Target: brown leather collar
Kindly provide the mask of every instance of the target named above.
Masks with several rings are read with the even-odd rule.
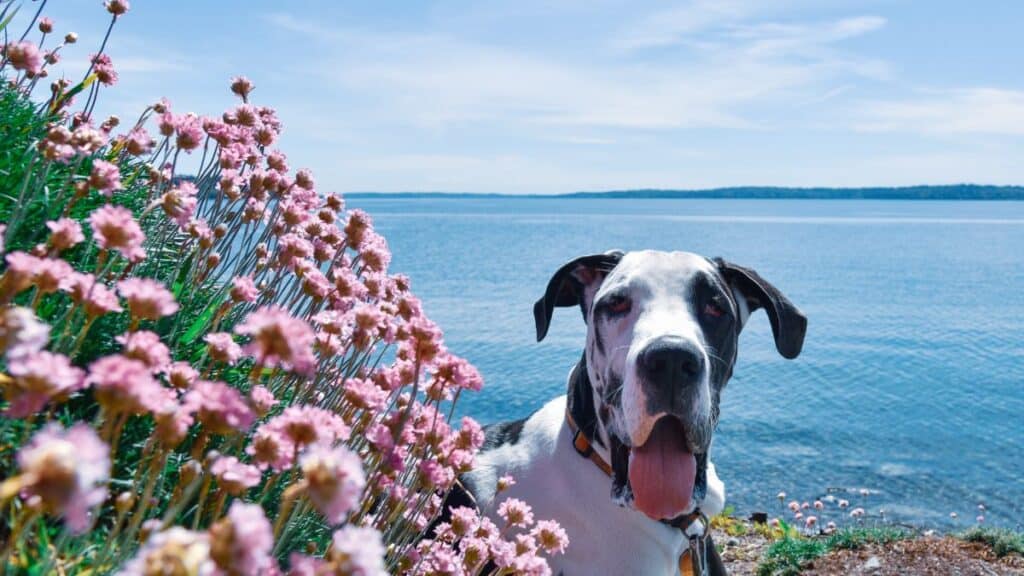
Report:
[[[576,423],[570,412],[567,408],[566,413],[566,420],[570,429],[573,434],[573,443],[574,447],[580,455],[589,459],[608,476],[612,476],[613,472],[611,465],[602,458],[594,449],[590,441]]]

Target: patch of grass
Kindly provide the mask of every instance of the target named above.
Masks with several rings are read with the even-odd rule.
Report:
[[[1024,555],[1024,534],[1005,529],[976,526],[956,535],[959,538],[968,542],[978,542],[989,546],[997,556],[1002,557],[1012,553]]]
[[[765,559],[758,567],[757,576],[791,576],[798,575],[802,566],[811,561],[823,555],[829,550],[826,541],[801,538],[787,537],[773,543],[766,552]]]
[[[749,529],[746,523],[738,518],[734,517],[734,508],[730,506],[726,508],[719,514],[710,519],[711,527],[730,536],[742,536],[748,533]]]
[[[765,554],[765,559],[758,567],[757,576],[792,576],[800,574],[801,568],[810,562],[834,549],[857,549],[869,544],[883,544],[911,538],[913,533],[903,529],[888,527],[880,527],[862,528],[842,529],[825,538],[807,538],[789,535],[771,544]]]

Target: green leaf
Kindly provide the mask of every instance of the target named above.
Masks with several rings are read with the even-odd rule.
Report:
[[[12,20],[19,10],[20,9],[20,5],[15,7],[13,11],[0,23],[0,31],[4,30]]]

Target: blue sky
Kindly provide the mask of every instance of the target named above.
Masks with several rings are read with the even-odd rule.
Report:
[[[109,51],[121,73],[121,83],[105,95],[103,109],[127,118],[164,94],[181,110],[216,113],[233,102],[226,86],[231,75],[244,74],[256,83],[255,101],[277,107],[287,129],[281,144],[292,166],[313,168],[324,192],[425,190],[540,193],[649,187],[698,188],[739,185],[850,186],[962,183],[1024,184],[1024,59],[1019,42],[1024,2],[727,0],[666,3],[630,1],[405,2],[132,0],[132,9],[115,28]],[[74,69],[99,44],[106,17],[99,0],[52,0],[47,8],[59,31],[76,30],[82,39],[65,64]]]

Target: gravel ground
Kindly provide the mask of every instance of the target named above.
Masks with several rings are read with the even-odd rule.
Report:
[[[999,559],[988,546],[978,543],[969,543],[950,537],[924,536],[911,540],[894,542],[886,545],[872,544],[856,550],[835,550],[812,562],[802,573],[810,575],[893,576],[912,575],[935,576],[1024,576],[1024,557],[1014,554]],[[770,543],[766,538],[749,531],[746,535],[733,537],[716,531],[715,538],[722,550],[722,556],[731,576],[754,575],[766,549]]]

